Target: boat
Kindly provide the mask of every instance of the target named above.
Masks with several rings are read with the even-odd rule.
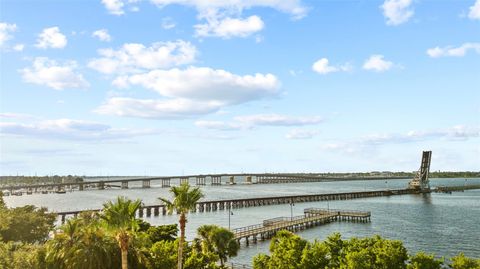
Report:
[[[55,191],[55,193],[60,194],[66,194],[66,190],[62,189]]]

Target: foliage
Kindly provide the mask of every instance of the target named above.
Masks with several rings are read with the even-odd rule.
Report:
[[[153,268],[160,269],[172,269],[176,268],[177,262],[178,242],[174,241],[159,241],[154,243],[150,250],[153,266]]]
[[[180,227],[180,234],[178,252],[177,258],[178,256],[177,269],[183,269],[183,251],[185,239],[185,228],[187,220],[186,216],[188,212],[195,209],[197,203],[200,199],[204,197],[201,191],[198,187],[191,189],[190,185],[186,182],[177,187],[177,186],[171,187],[170,191],[173,195],[173,199],[174,200],[170,201],[164,198],[158,198],[163,202],[166,207],[168,213],[171,214],[175,211],[180,215],[179,223]]]
[[[201,250],[203,254],[204,253],[214,253],[219,257],[222,267],[229,257],[233,257],[236,256],[240,247],[239,243],[235,240],[234,235],[230,230],[214,225],[202,225],[197,230],[198,237],[196,241],[197,249]]]
[[[106,228],[113,234],[117,241],[120,248],[122,264],[122,269],[128,269],[128,254],[129,246],[138,228],[138,222],[135,215],[137,210],[141,207],[141,200],[130,200],[125,197],[118,197],[116,202],[110,201],[104,204],[103,214],[100,216]]]
[[[459,254],[451,259],[453,263],[452,262],[451,267],[454,269],[480,269],[480,259],[475,259],[467,257],[462,253]]]
[[[419,252],[415,255],[410,257],[410,262],[407,267],[409,269],[442,269],[443,259],[435,259],[435,256],[432,254],[428,254],[423,252]]]
[[[254,268],[270,268],[289,269],[300,268],[304,269],[327,268],[384,269],[401,269],[406,268],[406,262],[408,258],[407,252],[400,241],[384,239],[378,236],[363,239],[353,238],[349,240],[342,240],[340,234],[334,234],[330,236],[323,242],[316,242],[310,243],[287,231],[280,231],[272,240],[270,247],[270,256],[262,254],[254,258]]]
[[[173,241],[176,239],[178,231],[178,225],[176,224],[172,224],[170,225],[152,226],[148,228],[146,232],[148,235],[152,243],[155,243],[161,241]]]
[[[5,269],[23,269],[27,268],[32,269],[41,269],[45,268],[44,255],[44,250],[43,246],[39,245],[25,244],[26,243],[8,242],[9,243],[0,242],[0,268]]]
[[[4,242],[12,241],[16,241],[28,243],[43,242],[47,239],[48,233],[54,228],[54,224],[56,217],[54,213],[47,213],[47,208],[38,208],[32,205],[28,205],[23,207],[11,208],[0,208],[0,237]]]

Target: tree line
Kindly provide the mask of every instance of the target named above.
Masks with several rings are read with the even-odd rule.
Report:
[[[56,215],[43,208],[32,206],[9,208],[5,205],[0,192],[0,269],[109,269],[113,268],[158,269],[217,269],[228,268],[226,264],[228,259],[237,255],[240,245],[230,230],[214,225],[204,225],[198,228],[196,237],[190,242],[185,241],[185,231],[188,213],[203,196],[199,188],[193,188],[186,184],[170,188],[173,199],[159,198],[165,203],[169,214],[177,213],[179,217],[179,224],[154,226],[136,217],[135,213],[141,206],[141,200],[132,200],[122,197],[105,203],[101,212],[86,212],[67,220],[65,224],[55,228]],[[466,257],[462,254],[447,260],[435,258],[434,255],[421,252],[410,257],[401,241],[384,239],[378,236],[345,240],[338,234],[331,235],[324,241],[309,242],[287,231],[280,231],[271,241],[269,254],[258,254],[252,261],[254,269],[316,269],[320,268],[377,269],[425,269],[449,268],[458,269],[480,269],[480,260]]]

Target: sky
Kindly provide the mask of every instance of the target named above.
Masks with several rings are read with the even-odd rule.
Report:
[[[58,1],[0,0],[0,175],[181,175],[209,173],[414,171],[419,169],[422,150],[433,150],[431,171],[480,171],[480,0],[343,0],[85,0]]]

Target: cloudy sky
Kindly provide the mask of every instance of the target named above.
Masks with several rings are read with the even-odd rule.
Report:
[[[0,0],[0,174],[173,175],[224,172],[291,172],[406,171],[418,170],[422,150],[433,150],[432,170],[480,170],[480,0],[427,1],[423,0],[243,0],[98,0],[56,1]]]

